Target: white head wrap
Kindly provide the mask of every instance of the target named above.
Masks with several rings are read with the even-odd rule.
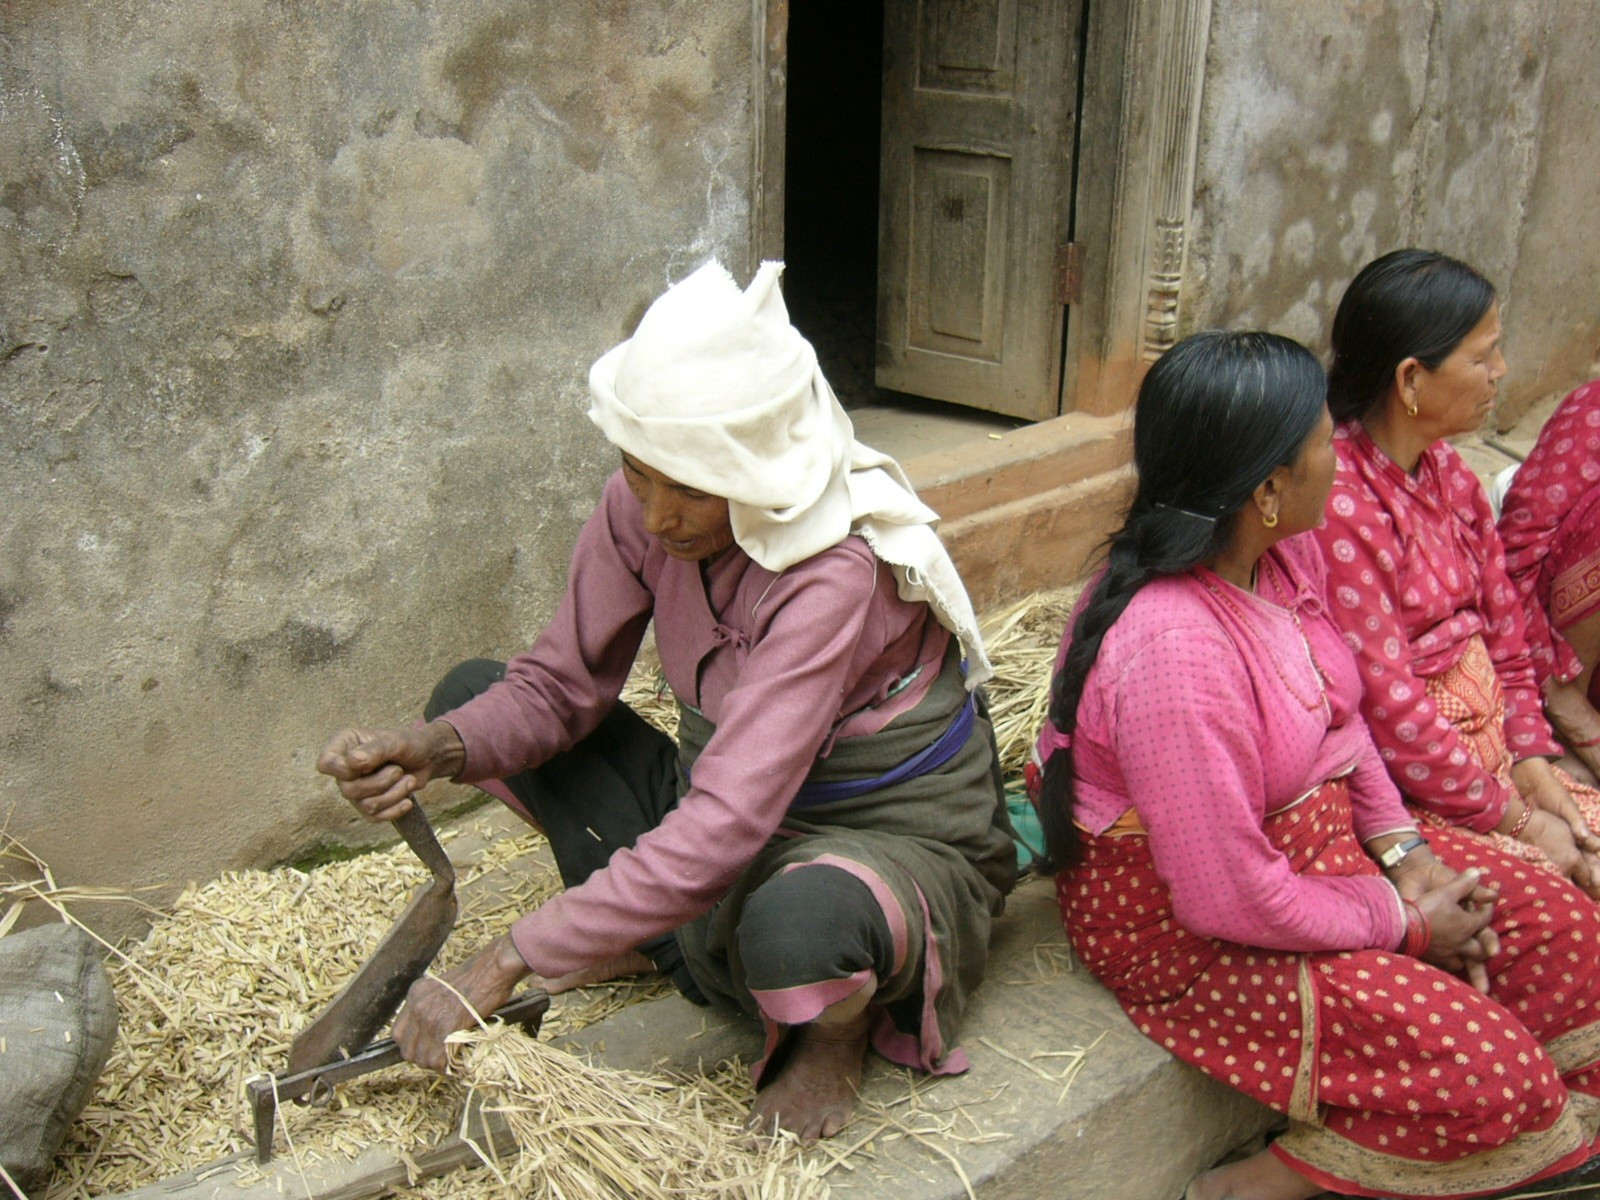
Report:
[[[742,293],[726,269],[713,261],[668,290],[649,307],[633,336],[597,359],[590,372],[590,417],[613,445],[689,488],[727,498],[734,540],[759,566],[782,571],[857,533],[895,573],[901,598],[929,603],[940,622],[959,638],[967,659],[967,687],[975,687],[992,675],[968,594],[934,529],[938,515],[918,500],[898,462],[856,441],[851,424],[818,366],[813,348],[791,324],[778,285],[782,263],[765,262]]]

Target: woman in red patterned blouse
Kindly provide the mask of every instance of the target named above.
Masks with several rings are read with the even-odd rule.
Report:
[[[1543,690],[1546,711],[1557,734],[1592,776],[1600,780],[1600,620],[1600,380],[1593,380],[1568,395],[1545,424],[1527,461],[1517,470],[1503,506],[1499,529],[1506,548],[1508,569],[1521,594],[1533,667]]]
[[[1414,811],[1437,824],[1464,827],[1531,861],[1542,862],[1600,897],[1600,792],[1581,786],[1550,762],[1564,753],[1544,716],[1524,631],[1522,609],[1485,490],[1447,439],[1476,429],[1490,413],[1506,366],[1501,353],[1499,310],[1494,288],[1473,268],[1438,253],[1401,249],[1377,259],[1358,274],[1340,303],[1334,322],[1328,405],[1339,427],[1335,439],[1338,469],[1319,538],[1327,561],[1329,609],[1362,667],[1363,711],[1391,774]]]

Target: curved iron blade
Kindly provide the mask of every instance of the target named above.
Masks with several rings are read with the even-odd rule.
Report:
[[[411,810],[393,823],[434,874],[432,882],[418,891],[370,958],[317,1019],[292,1041],[289,1056],[289,1072],[295,1073],[348,1057],[365,1048],[400,1006],[411,983],[422,975],[439,951],[455,924],[459,907],[454,888],[454,871],[415,800]]]

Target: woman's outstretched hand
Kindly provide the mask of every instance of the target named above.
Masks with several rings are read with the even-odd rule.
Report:
[[[427,976],[411,984],[405,1003],[394,1023],[392,1035],[406,1061],[443,1073],[447,1068],[446,1038],[450,1033],[467,1028],[484,1019],[511,998],[519,982],[531,973],[507,933],[488,944],[472,957],[439,979]]]
[[[417,728],[385,730],[345,729],[334,735],[316,761],[317,770],[337,780],[341,793],[371,821],[390,821],[404,814],[411,806],[410,795],[434,779],[454,777],[465,764],[465,748],[454,728],[444,721],[435,721]]]

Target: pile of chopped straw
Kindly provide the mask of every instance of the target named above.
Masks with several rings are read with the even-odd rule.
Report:
[[[73,1127],[46,1200],[93,1196],[139,1187],[253,1147],[251,1124],[242,1084],[251,1075],[282,1069],[292,1037],[321,1011],[376,946],[428,872],[403,845],[304,873],[290,869],[231,872],[202,887],[189,887],[139,944],[113,954],[107,964],[121,1009],[118,1037],[89,1109]],[[331,1106],[281,1109],[279,1147],[286,1132],[303,1162],[349,1158],[371,1144],[427,1147],[453,1132],[461,1085],[411,1066],[399,1066],[343,1085]],[[437,965],[447,969],[561,887],[553,868],[536,859],[505,866],[532,853],[542,839],[531,835],[502,838],[457,867],[464,912]],[[546,1023],[552,1033],[581,1026],[621,1006],[629,988],[608,987],[558,1000]],[[61,903],[41,862],[32,881],[6,889]],[[499,887],[473,889],[474,881],[493,872]],[[11,841],[10,858],[21,859],[27,852]],[[461,831],[444,830],[440,839],[451,842]]]
[[[141,942],[127,950],[109,947],[108,968],[122,1009],[118,1039],[91,1105],[73,1127],[46,1200],[76,1200],[139,1187],[252,1148],[252,1132],[242,1084],[250,1075],[282,1069],[290,1041],[363,963],[427,874],[410,850],[402,846],[312,870],[239,871],[187,890]],[[587,1197],[715,1194],[799,1200],[828,1193],[820,1175],[843,1162],[838,1147],[825,1148],[816,1171],[786,1142],[751,1156],[735,1133],[750,1096],[733,1082],[739,1070],[675,1083],[594,1069],[538,1040],[475,1034],[463,1076],[498,1107],[521,1136],[525,1158],[420,1184],[411,1195],[464,1197],[518,1195]],[[462,1082],[403,1065],[342,1085],[331,1105],[281,1110],[278,1146],[291,1139],[298,1163],[350,1157],[374,1143],[422,1149],[453,1133],[464,1095]],[[1051,664],[1074,594],[1045,593],[988,616],[982,623],[997,674],[986,688],[1006,774],[1016,776],[1046,708]],[[531,857],[541,838],[501,836],[458,867],[464,913],[437,966],[445,970],[560,888],[554,869]],[[0,855],[18,882],[1,885],[0,937],[13,925],[24,901],[43,901],[69,919],[73,900],[130,899],[103,889],[60,889],[45,865],[0,831]],[[654,984],[617,985],[559,997],[544,1024],[547,1033],[576,1028],[667,988]],[[677,712],[656,663],[646,655],[623,697],[648,719],[672,733]],[[497,887],[473,890],[472,881],[493,874]],[[912,1128],[899,1134],[928,1141],[929,1134]]]

